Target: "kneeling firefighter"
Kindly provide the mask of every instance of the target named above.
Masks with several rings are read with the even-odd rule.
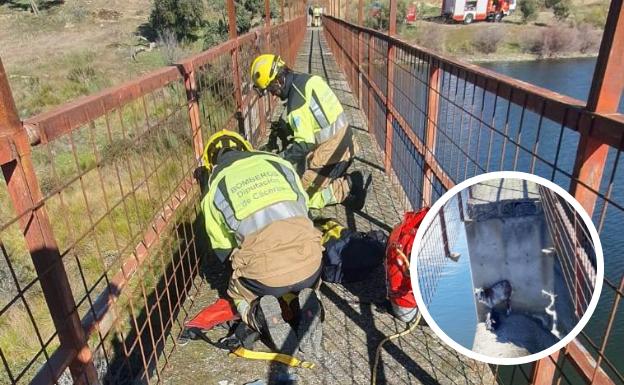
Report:
[[[294,164],[310,199],[310,208],[318,208],[339,203],[343,203],[354,210],[363,208],[369,177],[358,171],[345,175],[355,155],[355,148],[352,131],[343,108],[335,94],[321,77],[313,75],[295,72],[288,68],[278,55],[264,54],[257,57],[251,65],[251,77],[255,88],[261,95],[268,91],[286,102],[286,120],[293,133],[293,141],[280,155]]]
[[[307,196],[295,171],[290,163],[273,154],[253,151],[251,145],[241,136],[231,131],[223,130],[211,136],[206,145],[202,161],[210,173],[207,191],[201,202],[206,227],[212,248],[219,259],[223,262],[230,258],[233,272],[229,283],[228,292],[244,322],[252,328],[270,339],[277,351],[288,354],[296,353],[298,348],[305,354],[319,350],[321,338],[321,305],[314,290],[319,284],[322,254],[321,235],[307,215]],[[289,293],[298,293],[299,307],[298,324],[295,331],[283,318],[278,298]]]

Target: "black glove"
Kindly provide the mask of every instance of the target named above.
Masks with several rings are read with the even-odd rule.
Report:
[[[284,151],[286,147],[290,144],[291,140],[291,136],[294,134],[290,126],[287,122],[280,118],[278,121],[272,124],[272,132],[276,132],[277,137],[280,139],[281,147],[281,151]]]
[[[268,151],[271,152],[276,151],[279,149],[277,141],[278,137],[278,135],[277,131],[273,129],[273,124],[271,127],[271,131],[266,145],[265,146],[266,150],[264,151]]]
[[[195,169],[193,173],[193,176],[197,181],[199,185],[203,196],[205,193],[208,187],[208,182],[210,173],[209,172],[205,167],[201,166],[200,166]]]

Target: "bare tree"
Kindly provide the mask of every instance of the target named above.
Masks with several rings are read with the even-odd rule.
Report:
[[[158,33],[158,40],[157,42],[160,47],[163,58],[167,65],[173,64],[182,57],[182,51],[178,40],[174,31],[169,29],[165,29],[164,31]]]

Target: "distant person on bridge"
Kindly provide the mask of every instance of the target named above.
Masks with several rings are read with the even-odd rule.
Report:
[[[320,6],[316,5],[313,8],[313,26],[315,27],[319,27],[321,26],[321,22],[322,10],[323,10]]]
[[[341,203],[354,210],[360,210],[365,203],[366,189],[370,181],[370,174],[364,176],[361,171],[345,174],[355,155],[355,146],[353,134],[342,106],[334,93],[325,81],[319,76],[295,72],[286,66],[279,56],[268,54],[257,56],[251,66],[251,76],[255,88],[261,95],[268,91],[286,102],[286,121],[293,133],[293,141],[280,155],[294,164],[310,199],[310,208],[320,209],[326,206]]]
[[[321,235],[308,217],[308,198],[298,176],[290,163],[274,154],[253,151],[249,142],[235,132],[223,130],[210,137],[205,147],[202,161],[210,176],[208,183],[203,183],[205,194],[201,202],[207,233],[216,256],[223,262],[230,259],[233,272],[229,283],[228,294],[232,299],[243,321],[253,329],[268,337],[279,352],[293,355],[299,349],[305,353],[316,353],[320,347],[321,335],[321,305],[314,290],[320,283],[322,251]],[[296,333],[284,319],[278,298],[285,295],[296,297],[298,292],[299,314]]]
[[[313,10],[313,6],[311,5],[308,6],[307,17],[307,25],[308,27],[312,26]]]

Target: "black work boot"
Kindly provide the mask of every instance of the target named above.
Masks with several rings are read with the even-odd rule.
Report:
[[[354,211],[360,211],[364,206],[368,188],[372,180],[372,175],[368,172],[355,171],[347,175],[347,180],[349,184],[350,188],[349,194],[342,204]]]
[[[258,326],[262,334],[268,336],[276,351],[291,355],[295,353],[298,347],[297,337],[294,331],[288,323],[282,318],[282,311],[278,299],[273,296],[263,296],[259,301],[258,307],[254,313],[254,321]]]
[[[298,297],[300,309],[299,323],[297,330],[297,335],[299,339],[299,347],[302,352],[307,355],[318,355],[321,349],[322,331],[321,313],[322,311],[321,304],[314,290],[307,288],[299,292]]]

